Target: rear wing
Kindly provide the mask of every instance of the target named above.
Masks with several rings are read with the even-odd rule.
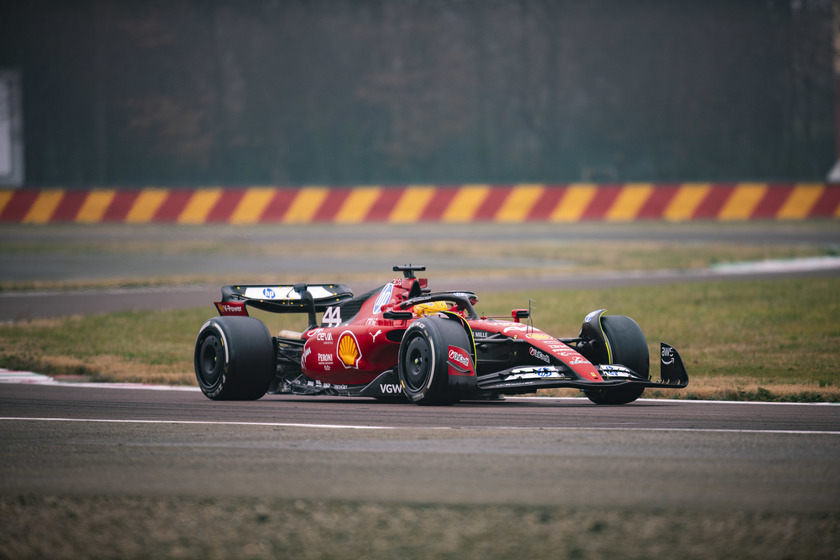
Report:
[[[309,313],[312,324],[315,312],[324,311],[329,307],[353,298],[353,292],[344,284],[312,284],[300,283],[292,285],[243,285],[222,287],[222,301],[214,303],[221,315],[247,315],[246,305],[262,310],[275,313]]]

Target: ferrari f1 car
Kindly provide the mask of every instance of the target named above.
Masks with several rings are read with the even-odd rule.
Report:
[[[221,400],[251,400],[278,393],[405,399],[419,405],[445,405],[468,399],[493,399],[505,394],[532,393],[541,388],[577,387],[595,404],[615,405],[629,403],[640,397],[646,388],[677,389],[688,386],[688,377],[680,355],[671,345],[660,343],[660,380],[650,380],[647,342],[638,324],[629,317],[604,315],[604,310],[593,311],[584,318],[579,335],[572,338],[556,338],[532,326],[530,309],[513,309],[509,319],[479,316],[475,310],[476,294],[465,291],[432,292],[426,279],[414,275],[426,267],[410,266],[393,267],[403,276],[358,297],[342,284],[297,284],[285,286],[224,286],[221,301],[215,303],[220,316],[210,319],[199,330],[193,359],[198,384],[207,398]],[[264,322],[249,315],[249,307],[275,313],[308,313],[308,328],[302,332],[281,331],[273,337]]]

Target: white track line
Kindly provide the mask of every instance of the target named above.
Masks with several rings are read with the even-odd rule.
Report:
[[[787,259],[770,259],[759,261],[751,261],[715,264],[709,268],[713,273],[721,275],[730,275],[760,273],[780,273],[809,271],[830,270],[840,268],[840,257],[834,256],[824,256],[820,257],[807,257]]]
[[[0,368],[0,383],[26,384],[37,385],[45,385],[67,387],[105,388],[116,389],[135,389],[189,391],[198,391],[200,388],[193,386],[169,386],[153,385],[138,383],[110,383],[74,382],[63,382],[49,376],[37,373],[26,371],[14,371]]]
[[[589,432],[627,432],[631,431],[654,432],[743,434],[800,435],[827,435],[840,436],[840,431],[775,430],[695,428],[627,428],[605,427],[521,427],[499,426],[463,427],[431,426],[373,426],[330,424],[283,423],[273,422],[242,422],[210,421],[118,419],[66,418],[36,417],[0,417],[0,421],[94,423],[194,425],[278,427],[344,430],[457,430],[461,431],[480,430],[505,430],[516,431],[537,430]]]

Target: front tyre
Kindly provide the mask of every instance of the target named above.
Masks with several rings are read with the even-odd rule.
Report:
[[[633,319],[625,316],[601,316],[601,326],[604,336],[609,347],[609,363],[622,365],[631,369],[644,379],[649,379],[649,355],[646,340],[641,329]],[[594,404],[616,405],[625,404],[635,401],[644,393],[644,387],[631,385],[601,389],[584,389],[584,393]]]
[[[457,322],[438,318],[427,318],[416,321],[409,326],[402,339],[399,353],[398,372],[403,391],[412,402],[419,405],[449,405],[457,402],[458,398],[449,386],[448,346],[452,344],[467,347],[468,337],[464,330]]]
[[[226,317],[213,318],[205,323],[200,330],[195,344],[194,361],[196,377],[200,388],[207,397],[214,400],[257,400],[265,394],[275,375],[276,368],[274,343],[266,325],[257,319],[249,317]]]

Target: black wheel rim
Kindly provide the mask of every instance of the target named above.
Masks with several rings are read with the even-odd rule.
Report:
[[[203,382],[208,386],[213,386],[219,381],[225,363],[224,356],[224,348],[220,339],[216,336],[211,334],[205,338],[201,346],[199,357],[199,371]]]
[[[408,345],[404,360],[405,382],[408,390],[414,392],[421,391],[428,380],[430,369],[432,365],[431,352],[428,342],[424,338],[417,336]]]

